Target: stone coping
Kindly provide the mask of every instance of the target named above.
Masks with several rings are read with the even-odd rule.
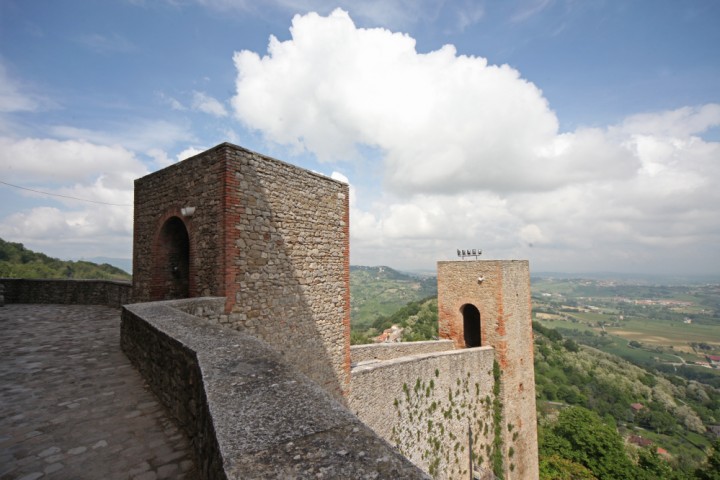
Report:
[[[203,478],[254,479],[298,478],[411,479],[429,478],[312,381],[284,362],[281,356],[267,344],[252,336],[216,325],[182,311],[188,306],[188,301],[164,301],[123,306],[121,343],[124,351],[146,379],[153,390],[188,434],[198,457],[198,467]],[[192,299],[195,308],[202,305],[204,299]],[[209,309],[219,299],[207,299]]]
[[[39,304],[67,304],[90,305],[103,305],[118,308],[122,305],[131,301],[132,293],[132,283],[123,281],[88,279],[37,279],[15,278],[0,278],[0,285],[4,285],[4,303]]]
[[[489,346],[478,347],[422,353],[393,358],[386,360],[370,360],[361,362],[355,365],[351,370],[351,374],[361,374],[370,371],[383,368],[391,368],[400,364],[407,363],[414,363],[422,360],[448,356],[459,356],[464,355],[470,352],[485,351],[494,356],[494,348]]]
[[[351,353],[351,359],[353,364],[358,364],[365,361],[373,360],[377,360],[381,361],[404,356],[412,352],[419,353],[426,353],[439,351],[452,350],[454,346],[453,340],[435,340],[411,342],[389,342],[370,344],[354,345],[350,347]]]

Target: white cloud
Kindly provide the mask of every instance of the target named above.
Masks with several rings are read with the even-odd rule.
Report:
[[[191,146],[178,153],[176,157],[177,161],[181,161],[203,152],[207,149],[202,148],[198,148],[193,146]]]
[[[104,145],[117,145],[133,151],[147,151],[151,149],[173,146],[178,143],[191,141],[195,140],[195,135],[191,132],[189,124],[183,121],[175,122],[160,120],[137,119],[130,122],[119,123],[104,130],[80,128],[67,125],[57,125],[50,128],[49,133],[62,139],[79,140]]]
[[[167,95],[162,92],[157,92],[156,94],[161,102],[169,106],[174,110],[181,111],[188,110],[180,101],[173,97]]]
[[[237,92],[232,101],[235,116],[273,142],[314,153],[322,161],[334,162],[360,160],[359,146],[368,146],[379,153],[385,191],[376,202],[351,196],[352,262],[367,264],[387,263],[403,268],[432,265],[436,259],[452,257],[456,248],[483,248],[490,258],[530,258],[535,268],[561,270],[685,271],[712,272],[720,268],[716,245],[720,240],[720,144],[699,136],[720,124],[720,106],[711,104],[632,116],[617,125],[559,132],[558,120],[539,89],[510,67],[489,65],[484,58],[458,56],[451,45],[427,54],[417,53],[413,38],[383,29],[358,29],[346,13],[337,10],[327,17],[312,14],[294,17],[290,40],[281,42],[272,37],[265,57],[249,51],[236,52]]]
[[[558,121],[540,90],[508,65],[489,65],[485,58],[459,56],[451,45],[426,54],[417,53],[413,38],[383,29],[358,29],[346,13],[337,9],[328,18],[312,14],[293,18],[292,39],[283,43],[272,37],[265,57],[244,50],[233,57],[238,70],[237,93],[232,102],[236,117],[250,127],[261,131],[269,140],[314,152],[321,161],[335,161],[357,157],[356,145],[374,146],[385,153],[386,181],[399,192],[419,191],[441,193],[479,189],[540,190],[554,188],[568,181],[588,180],[607,175],[615,177],[634,170],[633,159],[624,146],[613,143],[607,131],[585,130],[558,136]],[[287,81],[289,71],[293,81]]]
[[[27,93],[23,92],[20,82],[11,77],[2,61],[0,61],[0,112],[11,112],[34,111],[38,109],[40,105],[40,101],[35,97]]]
[[[229,114],[221,102],[203,92],[193,91],[193,97],[192,108],[199,111],[218,117],[224,117]]]
[[[133,180],[148,173],[144,164],[137,159],[133,153],[121,147],[100,145],[78,140],[61,141],[50,139],[22,138],[0,138],[0,176],[22,186],[49,193],[48,195],[19,190],[14,193],[21,197],[30,197],[46,206],[23,208],[23,200],[17,201],[14,213],[0,220],[0,237],[25,243],[54,256],[77,256],[80,251],[86,256],[113,256],[128,257],[132,240]]]
[[[42,183],[52,183],[73,181],[86,183],[93,181],[101,175],[105,176],[106,180],[129,190],[133,188],[132,179],[147,173],[146,166],[136,158],[132,152],[122,147],[100,145],[80,140],[70,140],[62,141],[51,139],[27,138],[18,139],[0,136],[0,166],[4,178]]]

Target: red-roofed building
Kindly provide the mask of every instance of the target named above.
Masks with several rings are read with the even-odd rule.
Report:
[[[645,408],[643,404],[639,403],[632,403],[630,406],[630,407],[633,411],[634,412],[638,412],[644,408]]]

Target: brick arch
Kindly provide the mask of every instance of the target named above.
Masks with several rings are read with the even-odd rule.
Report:
[[[466,348],[478,347],[482,345],[481,336],[481,317],[479,309],[474,305],[470,303],[466,303],[459,309],[463,317],[463,335]]]
[[[173,212],[163,217],[161,225],[154,238],[152,249],[153,266],[151,275],[150,290],[150,300],[162,300],[186,298],[191,297],[191,272],[192,266],[191,257],[192,249],[188,227],[181,217]]]

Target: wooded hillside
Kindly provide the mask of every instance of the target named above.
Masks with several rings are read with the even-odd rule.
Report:
[[[99,265],[88,261],[64,261],[25,248],[23,244],[10,242],[0,239],[0,277],[15,278],[72,279],[131,280],[131,275],[120,269],[108,264]]]

